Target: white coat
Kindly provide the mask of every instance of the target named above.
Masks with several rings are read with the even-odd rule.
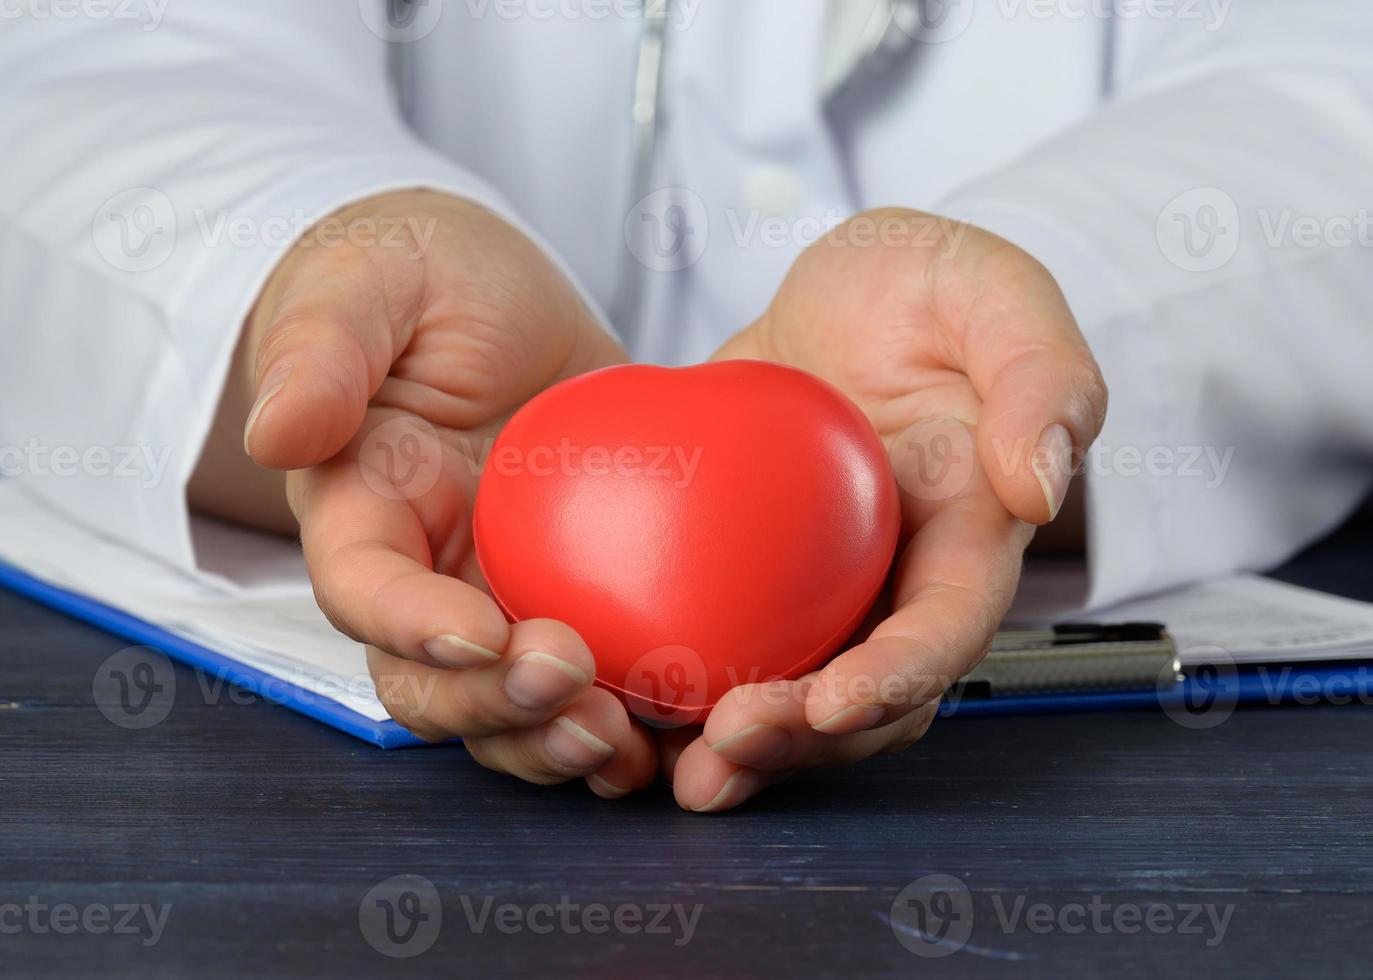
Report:
[[[883,0],[676,0],[667,7],[657,146],[647,182],[634,189],[633,103],[645,19],[635,0],[0,0],[0,465],[72,517],[180,565],[194,564],[184,497],[243,319],[270,270],[301,229],[339,206],[388,189],[422,185],[476,198],[521,223],[562,263],[643,360],[694,361],[760,312],[798,251],[830,224],[866,207],[898,203],[972,221],[1009,238],[1040,259],[1058,278],[1111,386],[1111,416],[1087,468],[1092,599],[1098,603],[1232,570],[1272,565],[1336,524],[1369,492],[1373,466],[1373,3],[1348,0],[938,0],[916,16]],[[100,454],[144,453],[140,479],[114,477]],[[623,309],[626,270],[642,270],[638,305]]]

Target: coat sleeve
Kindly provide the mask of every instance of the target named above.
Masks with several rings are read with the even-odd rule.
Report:
[[[1296,6],[1276,0],[1249,0],[1218,8],[1219,21],[1140,19],[1118,23],[1113,92],[1097,114],[1009,167],[957,191],[942,210],[1001,234],[1039,258],[1058,279],[1105,373],[1112,397],[1108,420],[1097,447],[1086,458],[1091,606],[1210,576],[1273,566],[1340,522],[1373,486],[1373,196],[1373,57],[1373,6],[1361,0],[1324,0]]]
[[[208,430],[240,328],[258,292],[280,257],[314,221],[351,202],[385,191],[420,185],[464,196],[510,215],[493,190],[419,142],[402,120],[391,96],[383,0],[372,8],[350,0],[189,0],[182,2],[103,6],[92,14],[59,17],[56,5],[29,4],[6,19],[0,32],[0,167],[0,307],[4,352],[0,364],[0,467],[70,517],[184,567],[193,564],[185,488]]]

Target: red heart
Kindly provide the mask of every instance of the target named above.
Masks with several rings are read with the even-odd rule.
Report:
[[[620,695],[638,716],[668,725],[699,721],[727,690],[739,684],[799,676],[821,665],[859,625],[885,581],[898,538],[900,506],[885,449],[864,415],[836,389],[804,372],[760,361],[728,361],[678,369],[634,365],[610,368],[573,378],[537,395],[509,420],[486,460],[475,509],[474,529],[478,560],[496,599],[512,620],[551,617],[576,628],[595,654],[598,684]]]

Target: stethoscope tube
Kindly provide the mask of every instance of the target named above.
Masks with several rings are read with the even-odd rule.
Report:
[[[640,37],[636,62],[632,115],[632,136],[633,156],[628,207],[624,213],[631,215],[651,192],[657,152],[662,104],[663,67],[665,60],[671,0],[644,0],[644,24]],[[614,315],[626,344],[631,338],[623,336],[637,325],[642,300],[645,270],[635,258],[635,250],[627,240],[621,262]],[[626,236],[643,233],[640,225],[632,222],[627,225]]]

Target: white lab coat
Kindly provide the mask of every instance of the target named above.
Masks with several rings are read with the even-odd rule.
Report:
[[[68,514],[178,565],[195,563],[184,497],[245,313],[296,230],[345,203],[392,188],[423,185],[476,198],[521,223],[556,257],[645,360],[694,361],[760,312],[796,254],[823,226],[868,206],[899,203],[974,221],[1037,255],[1057,277],[1111,385],[1111,415],[1088,470],[1091,597],[1096,604],[1214,574],[1272,565],[1336,524],[1369,491],[1373,443],[1373,232],[1354,226],[1373,204],[1373,6],[1365,0],[1115,0],[1022,0],[947,0],[949,18],[889,66],[851,73],[877,0],[678,0],[670,12],[658,151],[647,212],[631,199],[631,106],[641,21],[623,0],[430,0],[416,10],[402,64],[410,125],[399,111],[381,0],[4,1],[0,6],[0,448],[0,463]],[[616,309],[631,228],[672,218],[679,252],[648,252],[640,309]],[[43,473],[33,452],[101,450],[165,460],[165,472],[121,479],[94,463]]]

